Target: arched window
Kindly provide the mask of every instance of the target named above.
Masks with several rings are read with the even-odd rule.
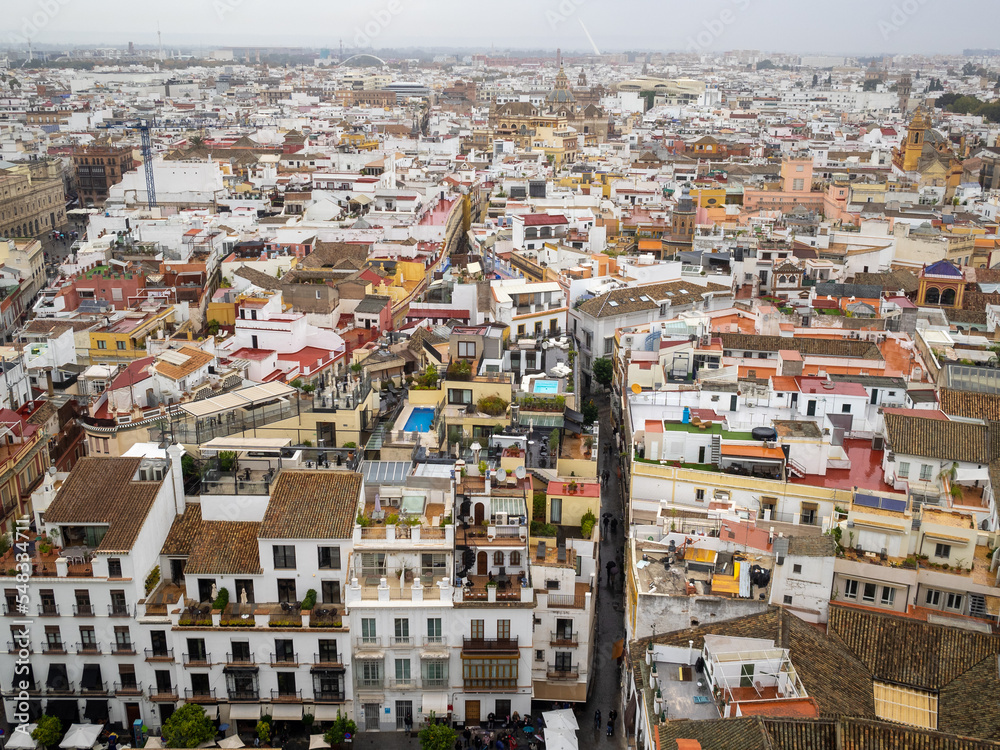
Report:
[[[940,304],[950,306],[955,304],[956,298],[956,291],[952,288],[947,288],[941,292]]]
[[[787,283],[787,279],[784,275],[780,275],[778,281],[782,284]]]
[[[510,554],[510,562],[509,560],[511,566],[519,566],[521,563],[521,553],[518,551],[512,551]]]
[[[937,288],[931,287],[926,290],[924,300],[926,304],[938,304],[940,301],[940,292]]]
[[[504,553],[501,551],[496,551],[493,557],[493,561],[494,565],[500,566],[504,565]]]

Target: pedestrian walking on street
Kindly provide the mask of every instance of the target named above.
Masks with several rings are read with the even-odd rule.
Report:
[[[614,708],[609,711],[609,719],[613,727],[615,725],[617,717],[617,712]]]
[[[612,535],[618,534],[617,533],[617,529],[618,523],[617,519],[612,519],[611,522],[611,531]]]
[[[603,531],[606,537],[608,531],[609,523],[609,518],[606,513],[602,518],[603,527]]]
[[[613,735],[614,730],[613,723],[609,720],[607,724],[607,737],[612,737]]]
[[[599,729],[601,725],[601,712],[599,709],[595,712],[594,721],[594,725],[595,731]]]

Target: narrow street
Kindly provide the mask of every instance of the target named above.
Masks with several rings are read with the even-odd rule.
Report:
[[[587,703],[575,710],[580,728],[578,735],[580,748],[608,750],[625,747],[620,703],[620,667],[613,654],[615,642],[624,637],[624,620],[623,563],[625,538],[623,504],[618,475],[616,431],[612,425],[609,398],[603,394],[594,398],[599,407],[600,442],[599,475],[607,468],[611,477],[602,492],[602,514],[609,513],[618,520],[617,532],[605,535],[602,523],[599,568],[600,574],[596,608],[596,645],[591,672],[591,686]],[[605,729],[609,712],[613,707],[619,711],[612,738],[607,738]],[[613,559],[617,565],[613,588],[608,589],[606,564]],[[597,710],[601,710],[601,729],[594,729],[594,715]]]

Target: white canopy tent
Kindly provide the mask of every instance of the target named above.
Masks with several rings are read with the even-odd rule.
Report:
[[[164,746],[161,738],[154,736],[149,736],[143,748],[154,750],[161,750]]]
[[[221,748],[225,748],[229,750],[237,750],[246,746],[238,734],[234,734],[223,739],[218,742],[218,746]]]
[[[575,732],[563,730],[557,730],[545,729],[544,736],[545,750],[578,750],[578,742]]]
[[[37,728],[37,724],[27,724],[15,728],[5,746],[11,750],[34,750],[37,746],[37,741],[32,738],[33,731]]]
[[[67,731],[60,745],[61,748],[74,748],[78,750],[90,750],[96,743],[104,727],[104,724],[73,724]]]
[[[577,720],[572,710],[568,709],[561,709],[541,713],[544,721],[547,732],[553,730],[562,731],[560,730],[579,731],[579,726]]]
[[[319,750],[323,748],[328,748],[331,746],[325,740],[322,734],[310,735],[309,750]]]

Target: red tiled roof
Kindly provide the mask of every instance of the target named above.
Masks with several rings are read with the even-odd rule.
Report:
[[[542,213],[543,214],[530,214],[522,215],[524,226],[558,225],[568,224],[568,221],[564,215],[559,215],[555,214],[551,215]]]

